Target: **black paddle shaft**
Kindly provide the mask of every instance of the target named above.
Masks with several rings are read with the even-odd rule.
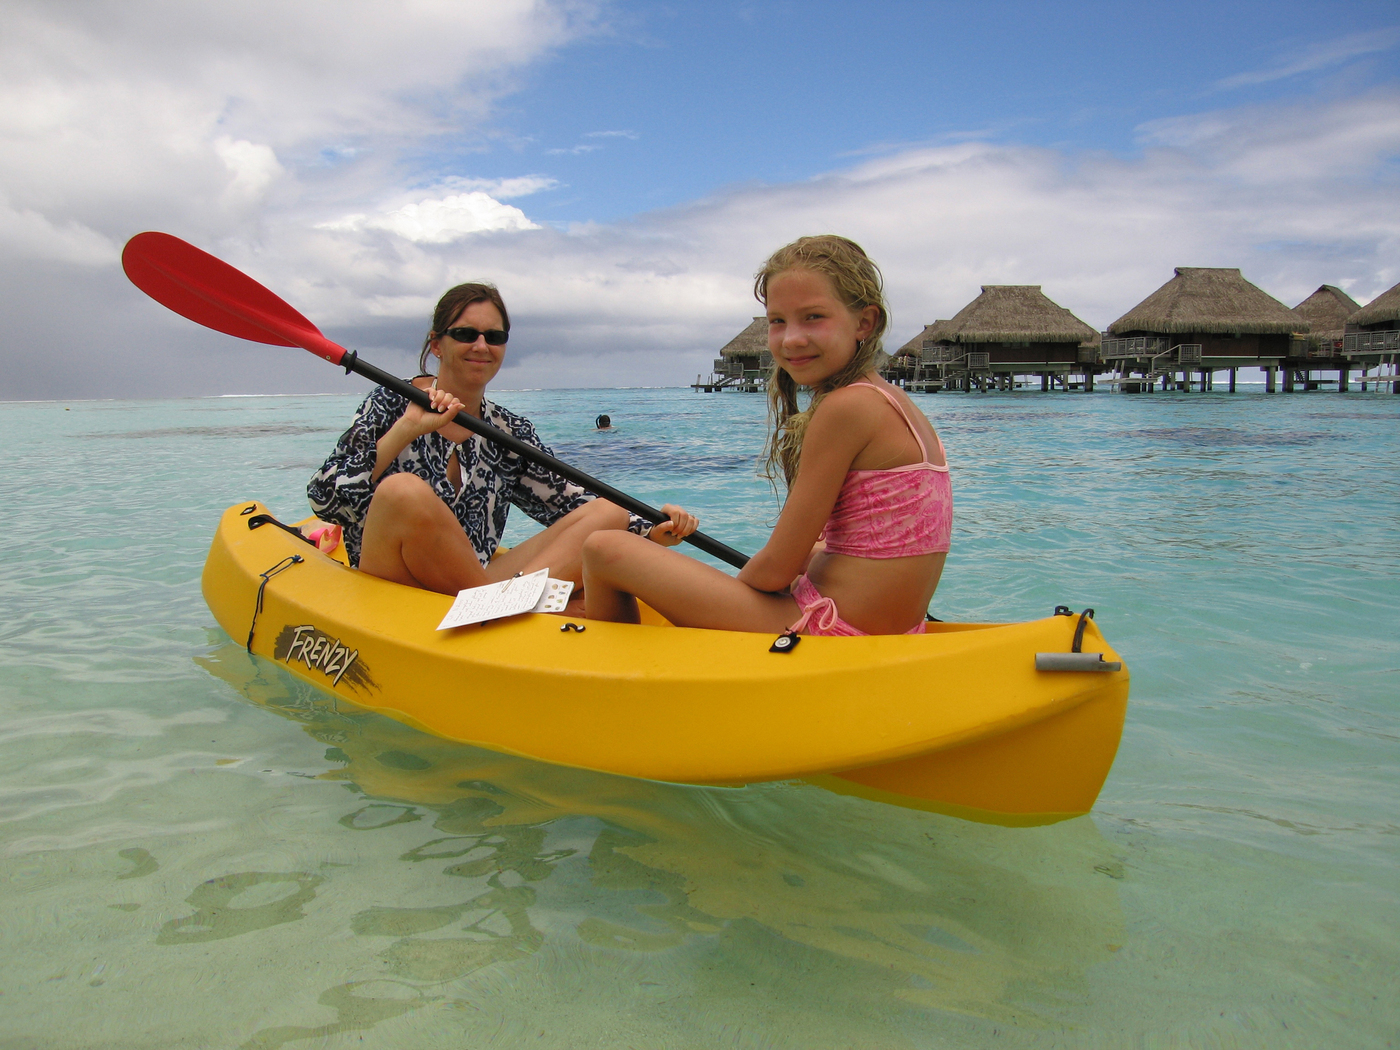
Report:
[[[666,514],[522,441],[513,435],[463,411],[456,414],[455,423],[494,442],[528,460],[532,461],[631,512],[655,524],[669,519]],[[354,372],[403,396],[423,408],[434,412],[429,394],[413,384],[359,359],[353,351],[347,351],[340,363],[349,372]],[[684,540],[705,552],[737,568],[743,568],[749,559],[747,555],[697,530]]]

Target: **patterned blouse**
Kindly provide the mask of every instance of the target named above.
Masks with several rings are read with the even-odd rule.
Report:
[[[595,497],[586,490],[474,433],[459,445],[436,431],[415,438],[385,470],[380,479],[398,472],[410,472],[425,480],[457,517],[484,567],[498,548],[511,503],[546,527]],[[377,456],[377,442],[407,409],[407,398],[379,386],[362,403],[348,430],[341,436],[328,459],[307,484],[308,501],[319,518],[342,525],[347,552],[353,565],[359,565],[364,523],[376,484],[370,480]],[[481,419],[552,455],[528,420],[483,398]],[[456,492],[448,476],[448,459],[455,448],[458,453],[463,488]],[[630,514],[628,531],[644,535],[654,524]]]

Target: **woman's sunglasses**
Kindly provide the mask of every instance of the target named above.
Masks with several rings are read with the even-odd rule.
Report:
[[[475,343],[479,337],[484,337],[487,345],[498,346],[505,345],[508,340],[508,331],[497,329],[481,331],[473,327],[454,327],[446,330],[440,334],[450,336],[456,341],[466,344]]]

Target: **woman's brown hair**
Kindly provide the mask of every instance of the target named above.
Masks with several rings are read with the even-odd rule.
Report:
[[[781,474],[789,488],[796,477],[806,427],[821,400],[831,391],[858,381],[875,367],[889,319],[880,270],[857,243],[836,235],[805,236],[773,253],[755,276],[754,297],[766,305],[769,282],[779,274],[792,269],[803,269],[824,275],[830,281],[837,298],[855,314],[872,305],[879,309],[872,333],[857,343],[855,354],[845,368],[812,389],[810,403],[803,411],[797,401],[798,385],[775,359],[767,384],[770,417],[773,427],[767,444],[764,473],[771,481]]]

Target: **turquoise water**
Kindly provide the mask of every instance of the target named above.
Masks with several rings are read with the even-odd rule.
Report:
[[[1376,394],[1027,394],[923,396],[955,468],[955,543],[933,610],[942,619],[1024,619],[1089,605],[1134,672],[1132,698],[1119,759],[1091,816],[1041,829],[992,828],[783,783],[735,790],[674,787],[571,771],[459,747],[343,706],[231,644],[202,603],[197,580],[217,516],[228,504],[257,497],[291,520],[305,515],[304,485],[358,402],[348,396],[0,405],[4,518],[0,588],[0,1047],[1386,1047],[1400,1032],[1397,773],[1400,398]],[[709,533],[750,552],[761,543],[776,506],[751,466],[763,434],[762,398],[658,390],[498,393],[500,402],[529,414],[560,455],[654,503],[674,499],[698,510]],[[590,432],[597,413],[610,412],[619,430]]]

